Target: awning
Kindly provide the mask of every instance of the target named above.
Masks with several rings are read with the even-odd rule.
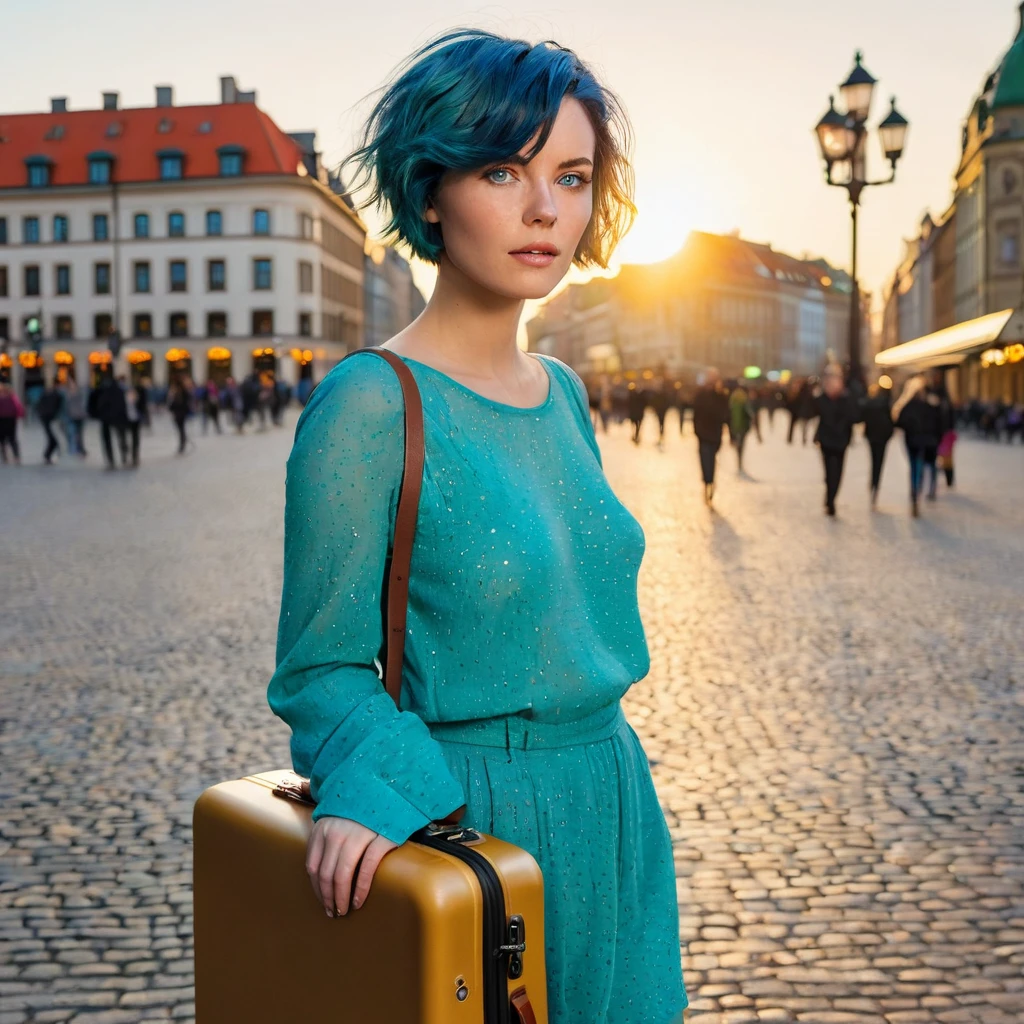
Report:
[[[903,367],[921,369],[938,366],[960,364],[970,355],[979,353],[989,347],[1003,335],[1013,316],[1015,321],[1020,319],[1020,313],[1011,308],[971,320],[884,350],[876,355],[875,361],[878,366],[889,368]]]

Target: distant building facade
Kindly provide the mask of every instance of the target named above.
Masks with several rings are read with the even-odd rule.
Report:
[[[918,237],[908,242],[903,260],[886,287],[882,347],[888,348],[1001,311],[1020,307],[1024,298],[1024,32],[1024,7],[1021,3],[1020,25],[1013,44],[984,82],[962,127],[960,157],[954,173],[955,187],[950,206],[937,224],[926,216]],[[980,342],[950,357],[949,363],[962,361],[949,382],[960,397],[1024,401],[1024,360],[1016,359],[1022,339],[1015,336]],[[1012,351],[1010,357],[982,359],[982,349],[989,344]],[[972,329],[967,325],[961,333],[969,339]]]
[[[425,307],[424,297],[414,282],[410,266],[394,249],[379,245],[372,245],[365,258],[364,346],[380,346],[416,319]]]
[[[171,87],[157,87],[154,107],[120,109],[116,92],[105,94],[101,110],[68,111],[65,100],[53,99],[50,113],[0,115],[0,345],[7,344],[0,361],[14,379],[63,365],[81,381],[109,368],[108,344],[113,331],[122,339],[121,368],[165,385],[173,373],[187,373],[195,379],[241,377],[255,369],[273,369],[286,380],[317,376],[364,341],[365,226],[321,165],[312,131],[287,135],[255,103],[255,93],[239,92],[233,77],[222,78],[219,104],[175,107]],[[39,319],[43,342],[38,358],[25,349],[29,320]]]
[[[717,235],[694,231],[678,254],[653,265],[625,265],[615,278],[595,278],[585,284],[571,285],[546,304],[527,326],[531,349],[557,355],[586,375],[604,371],[662,373],[688,383],[711,364],[730,376],[740,376],[748,366],[800,375],[818,372],[830,353],[841,360],[846,357],[850,315],[850,278],[824,261],[799,259],[733,235]],[[862,345],[868,342],[868,317],[862,314]],[[866,311],[870,296],[861,296]]]

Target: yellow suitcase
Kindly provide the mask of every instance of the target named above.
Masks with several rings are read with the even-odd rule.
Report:
[[[216,785],[203,792],[194,809],[194,903],[196,1024],[490,1024],[547,1024],[542,874],[535,860],[521,848],[459,826],[421,832],[382,859],[363,907],[339,918],[328,918],[314,892],[304,866],[312,806],[298,801],[298,777],[287,771],[271,771]]]
[[[196,1024],[548,1024],[542,871],[528,851],[452,823],[427,827],[382,858],[364,905],[343,917],[328,918],[314,892],[304,865],[313,814],[307,781],[288,771],[270,771],[215,785],[202,793],[193,810]],[[403,362],[385,349],[362,349],[385,358],[400,377],[406,409],[405,463],[385,600],[383,680],[387,692],[399,703],[409,570],[422,472],[424,445],[421,401],[413,376]]]

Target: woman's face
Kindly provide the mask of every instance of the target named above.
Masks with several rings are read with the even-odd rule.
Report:
[[[471,171],[447,171],[425,214],[428,221],[441,224],[445,258],[468,278],[490,292],[517,300],[546,297],[568,271],[578,244],[589,223],[593,206],[592,181],[596,136],[587,113],[579,100],[565,97],[543,149],[527,164],[518,157]],[[543,255],[529,255],[526,250],[547,250]],[[529,152],[533,139],[519,152]]]

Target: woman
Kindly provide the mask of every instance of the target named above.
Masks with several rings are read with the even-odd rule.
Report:
[[[882,387],[877,382],[870,387],[863,409],[863,418],[865,426],[865,436],[869,444],[871,455],[871,479],[870,490],[872,507],[876,504],[887,446],[895,430],[891,412],[891,389]]]
[[[439,270],[434,294],[418,319],[383,346],[407,362],[423,397],[427,456],[410,580],[402,712],[389,702],[373,662],[382,647],[380,598],[403,461],[403,404],[398,378],[379,358],[356,355],[328,373],[302,412],[287,471],[283,592],[275,673],[267,689],[270,707],[291,726],[293,766],[309,777],[316,806],[306,865],[315,892],[329,918],[363,905],[380,859],[418,829],[466,804],[462,822],[524,847],[544,870],[550,1024],[676,1024],[685,1005],[671,841],[639,739],[622,716],[620,697],[649,671],[649,655],[637,604],[636,578],[644,548],[643,530],[607,485],[581,379],[558,359],[522,353],[515,342],[525,300],[545,297],[575,264],[602,266],[633,219],[632,172],[617,137],[629,134],[616,102],[574,54],[551,43],[532,45],[475,30],[456,30],[416,52],[369,116],[363,147],[352,157],[373,184],[371,199],[388,208],[388,229]]]
[[[718,369],[710,368],[705,373],[704,382],[698,389],[693,400],[693,424],[698,443],[699,458],[704,486],[705,503],[710,507],[713,503],[715,488],[715,474],[717,455],[721,445],[723,429],[730,420],[729,393],[721,384]]]
[[[892,419],[896,426],[903,430],[910,467],[910,482],[911,512],[913,517],[919,517],[919,500],[923,481],[926,453],[937,448],[939,437],[939,413],[936,404],[931,404],[928,399],[926,382],[923,376],[915,376],[907,381],[902,394],[892,408]]]
[[[743,456],[746,438],[752,427],[757,427],[759,436],[759,429],[756,418],[756,412],[746,389],[741,385],[737,384],[729,397],[729,429],[732,442],[737,453],[739,475],[744,475]]]

